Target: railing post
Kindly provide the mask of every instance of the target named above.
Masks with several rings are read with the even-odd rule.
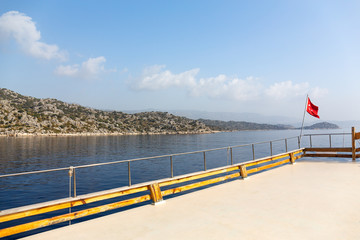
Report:
[[[73,197],[72,196],[72,192],[71,194],[72,190],[72,185],[71,187],[72,183],[72,178],[74,171],[74,169],[71,165],[69,168],[69,173],[68,171],[69,177],[69,198]]]
[[[170,156],[170,166],[171,174],[171,178],[173,178],[173,156]]]
[[[270,142],[270,156],[272,156],[273,155],[272,142],[271,140]]]
[[[233,152],[231,147],[230,149],[231,161],[231,165],[233,165]]]
[[[309,135],[310,141],[310,148],[312,148],[312,135]]]
[[[329,142],[330,148],[332,148],[331,135],[330,133],[329,135]]]
[[[74,170],[73,166],[70,166],[69,169],[69,173],[68,171],[69,177],[69,198],[73,197],[70,195],[72,195],[71,192],[72,186],[71,188],[72,182],[72,180],[71,179],[73,175],[74,171]],[[71,204],[69,208],[69,212],[70,214],[72,210],[71,208]],[[69,225],[71,225],[71,219],[69,222]]]
[[[295,163],[294,154],[295,153],[290,153],[289,156],[290,156],[290,160],[291,164],[294,164]]]
[[[300,150],[301,146],[300,141],[300,136],[296,137],[298,138],[298,147]]]
[[[76,172],[74,167],[73,169],[73,177],[74,175],[73,180],[73,186],[74,184],[73,189],[73,196],[76,197],[77,197],[77,193],[76,180]]]
[[[285,149],[287,153],[288,151],[287,139],[285,139]]]
[[[203,154],[204,162],[204,171],[206,171],[207,170],[206,165],[206,153],[204,150]]]
[[[128,185],[131,186],[131,172],[130,165],[130,161],[128,161]]]
[[[356,150],[355,135],[355,127],[352,127],[352,160],[355,161],[356,159]]]
[[[252,144],[252,148],[253,160],[255,160],[255,153],[254,144]]]
[[[240,174],[243,179],[245,179],[248,175],[247,174],[246,165],[240,165],[239,169],[240,167]]]
[[[153,202],[153,205],[156,205],[160,203],[161,202],[163,202],[163,198],[162,195],[161,190],[158,183],[155,183],[150,185],[149,184],[148,188],[150,192],[150,196]]]

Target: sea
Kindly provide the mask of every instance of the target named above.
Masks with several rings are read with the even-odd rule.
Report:
[[[221,132],[209,134],[169,135],[96,136],[71,136],[47,137],[43,136],[33,137],[0,137],[0,175],[52,169],[66,168],[65,170],[17,176],[0,177],[0,210],[8,209],[67,197],[74,194],[74,186],[70,185],[69,166],[75,167],[94,164],[150,157],[154,158],[114,164],[76,168],[76,194],[80,195],[160,179],[201,171],[231,164],[231,150],[233,164],[277,154],[299,148],[298,142],[299,130],[275,130],[273,131],[253,131]],[[331,133],[350,133],[350,129],[340,129],[336,130],[312,130],[304,131],[305,136],[301,137],[301,147],[329,147],[331,137],[331,147],[351,146],[351,139],[349,134],[343,135],[325,135]],[[222,149],[206,152],[205,160],[202,152],[179,155],[175,154],[213,149],[221,148]],[[314,135],[311,138],[305,134],[326,134],[324,135]],[[167,155],[163,158],[155,156]],[[322,159],[329,161],[333,159]],[[172,158],[168,156],[174,154]]]
[[[76,192],[77,196],[85,194],[157,180],[234,164],[294,150],[299,148],[299,130],[276,130],[272,131],[253,131],[221,132],[209,134],[175,135],[142,135],[120,136],[66,136],[6,137],[0,137],[0,211],[74,196],[74,175],[76,180]],[[310,130],[304,131],[300,143],[300,147],[351,147],[350,129],[339,129],[337,130]],[[0,223],[1,229],[56,216],[85,209],[134,197],[136,194],[101,201],[68,209],[64,209],[15,220]],[[133,205],[29,231],[7,237],[3,239],[16,239],[114,213],[145,205],[150,203],[144,202]],[[347,159],[321,158],[303,158],[297,161],[352,161]],[[196,189],[166,197],[169,198],[199,190]],[[75,173],[69,178],[70,166],[75,167]],[[17,176],[4,176],[13,173]],[[32,174],[18,175],[18,173],[28,173]]]

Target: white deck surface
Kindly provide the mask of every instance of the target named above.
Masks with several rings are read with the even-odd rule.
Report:
[[[294,165],[288,165],[251,176],[245,180],[238,180],[167,200],[164,204],[155,206],[148,205],[46,232],[28,237],[27,239],[45,240],[66,239],[178,239],[307,239],[360,239],[360,164],[350,163],[337,163],[307,162],[300,160]]]

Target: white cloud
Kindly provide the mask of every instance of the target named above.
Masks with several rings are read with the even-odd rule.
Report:
[[[292,81],[283,81],[285,82],[281,82],[275,83],[265,90],[265,94],[270,97],[277,99],[282,99],[286,98],[290,96],[304,96],[309,90],[309,84],[310,83],[306,82],[295,84],[293,84]]]
[[[58,75],[72,77],[76,77],[86,79],[94,79],[98,77],[100,73],[106,72],[105,67],[104,69],[104,64],[106,61],[105,57],[101,56],[100,57],[94,58],[90,58],[82,63],[81,66],[77,64],[71,65],[61,65],[56,68],[55,73]]]
[[[66,60],[66,52],[60,51],[57,45],[51,45],[40,41],[41,37],[41,33],[37,29],[34,22],[33,23],[32,18],[16,11],[10,11],[0,16],[0,39],[14,38],[24,52],[34,57],[48,60],[53,59]]]
[[[105,57],[101,56],[100,57],[94,58],[89,58],[87,61],[83,62],[81,67],[80,72],[84,78],[89,78],[96,77],[99,73],[104,72],[104,64],[106,61]]]
[[[249,77],[245,79],[233,78],[228,77],[222,74],[216,77],[208,78],[202,78],[198,81],[193,89],[190,89],[192,95],[199,96],[206,96],[214,98],[218,98],[236,100],[242,101],[247,100],[255,99],[259,94],[263,86],[253,77]]]
[[[320,87],[316,87],[312,89],[311,89],[309,93],[311,97],[312,95],[315,98],[321,98],[326,95],[328,94],[328,89],[318,88]]]
[[[304,96],[307,94],[316,98],[320,98],[324,96],[328,93],[328,90],[324,88],[314,87],[315,88],[310,88],[310,84],[307,82],[299,83],[295,84],[291,81],[283,81],[285,82],[281,82],[275,83],[265,90],[265,94],[269,97],[277,99],[277,100],[284,99],[292,97],[300,96]]]
[[[76,76],[79,72],[79,65],[75,64],[76,65],[69,65],[65,66],[61,65],[56,68],[55,73],[59,75],[68,76]]]
[[[178,74],[173,74],[168,70],[164,70],[165,65],[153,65],[155,66],[148,67],[144,69],[142,75],[137,83],[135,87],[139,89],[156,90],[163,89],[171,87],[194,87],[196,83],[195,81],[195,77],[200,69],[194,69]]]
[[[250,77],[244,80],[237,78],[230,78],[225,75],[218,75],[217,77],[196,79],[199,69],[197,68],[177,74],[175,74],[170,71],[165,69],[165,65],[156,65],[145,68],[140,78],[135,83],[135,89],[150,90],[158,90],[173,87],[184,88],[190,95],[197,96],[207,96],[213,98],[222,98],[240,100],[247,100],[255,98],[259,93],[259,92],[262,87],[254,78]]]
[[[327,90],[316,87],[311,89],[309,83],[305,82],[301,83],[294,83],[291,81],[287,81],[275,83],[267,88],[257,79],[253,77],[242,79],[235,77],[229,77],[223,74],[214,77],[197,79],[196,77],[199,71],[198,68],[187,71],[177,74],[175,74],[165,68],[165,65],[155,65],[144,69],[142,75],[133,83],[135,84],[134,88],[144,90],[155,90],[166,89],[172,87],[182,88],[193,96],[204,96],[212,98],[224,99],[240,101],[245,101],[258,99],[266,101],[269,98],[277,100],[306,95],[308,93],[316,98],[327,94]]]

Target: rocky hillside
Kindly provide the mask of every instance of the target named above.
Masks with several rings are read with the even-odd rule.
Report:
[[[75,104],[70,104],[54,99],[40,99],[32,97],[24,96],[10,90],[2,88],[0,91],[0,135],[43,134],[111,134],[160,134],[191,133],[204,133],[211,132],[210,128],[203,123],[183,117],[179,117],[168,113],[160,112],[148,112],[133,114],[129,114],[113,111],[104,111],[88,108]]]
[[[217,120],[199,119],[199,121],[205,124],[215,130],[224,131],[231,131],[252,130],[278,130],[291,129],[295,128],[289,125],[284,125],[278,124],[280,125],[264,124],[254,123],[250,122],[240,121],[223,121]]]

